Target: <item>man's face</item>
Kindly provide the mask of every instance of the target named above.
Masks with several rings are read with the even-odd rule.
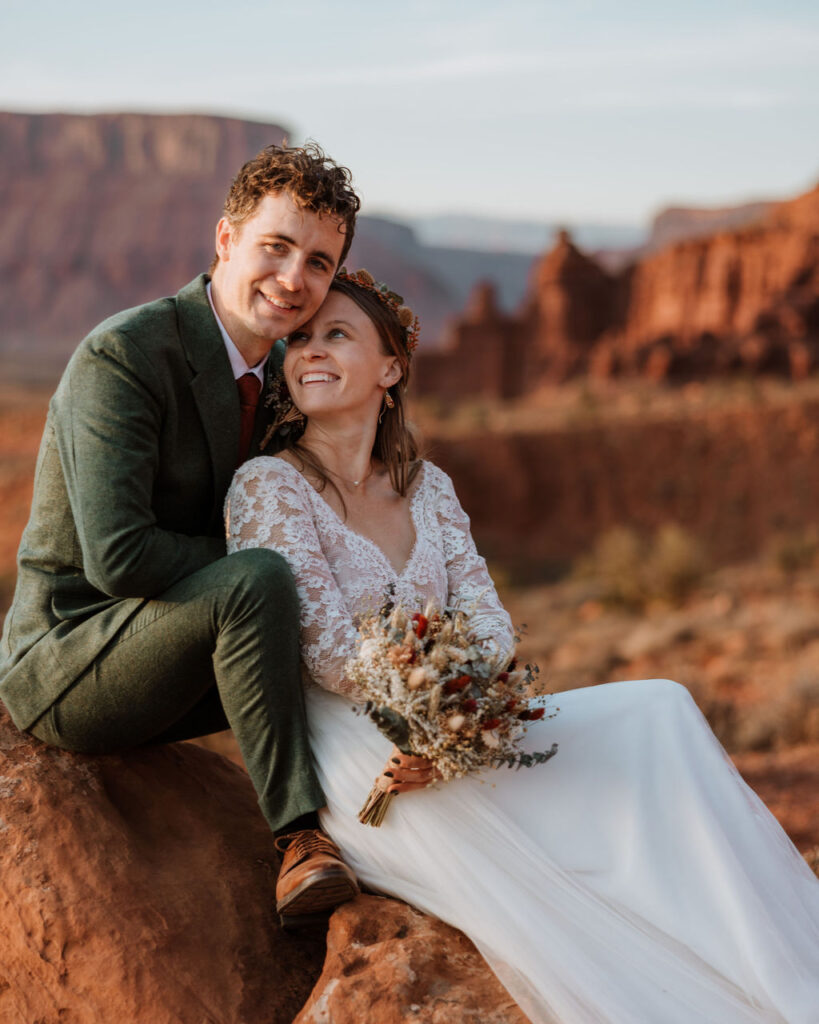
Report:
[[[214,271],[212,290],[215,307],[229,335],[248,361],[258,361],[277,338],[282,338],[311,318],[323,302],[339,262],[345,234],[340,219],[303,209],[286,193],[265,195],[254,214],[240,225],[233,225],[224,217],[217,224],[216,245],[219,261]]]

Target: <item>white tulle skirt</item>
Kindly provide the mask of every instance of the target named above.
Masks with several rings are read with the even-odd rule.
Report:
[[[391,747],[371,722],[354,714],[346,699],[310,686],[308,708],[314,752],[328,803],[321,820],[365,885],[397,897],[464,930],[534,1024],[816,1024],[819,1020],[819,882],[763,803],[743,781],[684,687],[664,679],[605,684],[554,695],[558,716],[531,724],[526,748],[545,751],[556,740],[560,751],[546,765],[518,771],[503,769],[397,797],[380,829],[360,825],[356,816]]]

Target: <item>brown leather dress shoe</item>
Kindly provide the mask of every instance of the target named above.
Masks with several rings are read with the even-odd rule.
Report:
[[[342,860],[337,846],[323,833],[317,830],[304,830],[276,838],[275,847],[283,856],[276,888],[277,909],[283,927],[292,928],[326,921],[330,910],[359,894],[359,887],[353,872]]]

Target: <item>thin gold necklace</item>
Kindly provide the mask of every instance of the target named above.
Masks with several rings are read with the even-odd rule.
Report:
[[[374,465],[371,459],[368,472],[359,480],[350,480],[331,470],[325,467],[326,472],[336,477],[344,483],[357,488],[371,476],[374,470]]]

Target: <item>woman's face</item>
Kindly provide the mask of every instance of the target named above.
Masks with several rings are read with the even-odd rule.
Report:
[[[285,377],[292,399],[299,410],[309,418],[324,418],[341,414],[378,415],[383,400],[384,390],[399,380],[401,373],[397,358],[384,353],[382,343],[376,327],[366,314],[352,299],[336,291],[330,291],[322,306],[312,319],[289,336],[284,364]]]

